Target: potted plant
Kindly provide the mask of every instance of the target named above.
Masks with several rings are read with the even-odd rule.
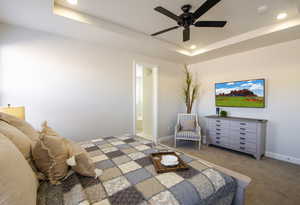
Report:
[[[227,111],[222,110],[220,113],[220,116],[223,117],[227,117]]]
[[[186,64],[184,69],[185,79],[185,83],[183,91],[184,91],[184,98],[186,106],[186,111],[189,115],[191,113],[193,105],[198,96],[199,92],[199,85],[196,83],[194,81],[192,72],[190,71],[187,65]]]

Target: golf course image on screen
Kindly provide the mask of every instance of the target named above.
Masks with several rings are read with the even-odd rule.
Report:
[[[215,84],[216,102],[216,106],[221,107],[244,107],[261,108],[265,108],[265,79],[256,79],[258,80],[237,81],[233,82],[217,83]]]

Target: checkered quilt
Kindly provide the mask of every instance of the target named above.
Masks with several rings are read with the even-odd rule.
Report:
[[[156,146],[152,146],[152,142],[135,136],[120,136],[118,137],[103,137],[93,140],[80,143],[89,153],[95,163],[96,167],[103,170],[103,174],[97,179],[82,176],[71,172],[67,178],[59,185],[52,185],[46,182],[42,183],[39,189],[38,200],[38,205],[146,205],[150,204],[155,205],[200,205],[208,204],[231,205],[237,186],[235,179],[218,171],[183,153],[176,152],[189,166],[189,170],[186,171],[157,174],[149,157],[149,154],[162,151],[174,151],[168,147],[162,145]]]

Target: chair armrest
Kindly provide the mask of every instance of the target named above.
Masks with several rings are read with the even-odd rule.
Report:
[[[178,124],[176,124],[175,129],[174,136],[176,139],[177,134],[180,129],[180,125]]]
[[[175,132],[178,132],[180,129],[180,124],[176,124],[175,128]]]
[[[201,136],[201,128],[198,124],[196,127],[196,130],[195,130],[198,135]]]

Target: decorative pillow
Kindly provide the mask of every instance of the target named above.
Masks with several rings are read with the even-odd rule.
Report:
[[[50,127],[48,127],[48,122],[46,121],[42,124],[42,128],[41,133],[42,133],[52,136],[59,136],[59,134]]]
[[[193,131],[195,128],[195,121],[193,120],[182,120],[181,123],[181,130],[186,131]]]
[[[32,153],[35,164],[40,171],[48,177],[49,181],[53,184],[59,184],[59,180],[63,179],[67,175],[68,171],[68,166],[66,161],[69,157],[68,145],[63,137],[57,136],[50,136],[44,133],[41,133],[40,139],[33,148]]]
[[[18,148],[21,153],[22,153],[26,160],[31,160],[31,147],[32,141],[22,132],[13,126],[5,122],[0,120],[0,132],[10,140],[12,141],[14,145]]]
[[[102,174],[102,170],[96,168],[93,162],[87,152],[77,144],[71,141],[69,141],[69,155],[72,156],[72,157],[67,160],[67,164],[72,167],[73,170],[78,173],[84,176],[95,177],[97,177],[101,175]]]
[[[33,141],[38,141],[39,139],[39,134],[30,124],[23,120],[19,119],[14,116],[10,115],[0,112],[0,120],[2,120],[15,127],[21,131],[26,135]]]
[[[0,205],[17,205],[24,204],[32,205],[36,204],[37,196],[38,182],[36,178],[34,173],[26,161],[21,153],[15,145],[11,141],[1,134],[0,135],[0,196]]]

